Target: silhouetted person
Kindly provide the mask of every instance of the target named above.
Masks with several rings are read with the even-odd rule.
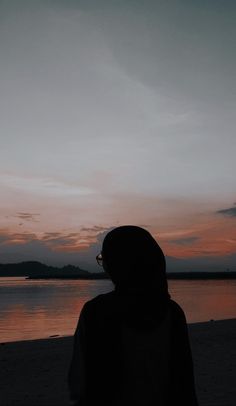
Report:
[[[161,249],[150,233],[140,227],[132,226],[121,226],[108,233],[104,240],[101,253],[97,258],[115,285],[114,291],[96,297],[85,304],[82,310],[74,337],[74,350],[69,375],[69,386],[71,397],[77,406],[126,406],[198,406],[195,390],[192,359],[185,316],[179,305],[170,299],[166,276],[165,258]]]

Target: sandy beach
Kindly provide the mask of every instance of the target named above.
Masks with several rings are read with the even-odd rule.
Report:
[[[69,402],[67,389],[66,378],[72,352],[72,337],[27,341],[8,343],[1,343],[0,348],[0,406],[68,406]],[[197,392],[200,406],[236,406],[236,401],[236,319],[193,324],[188,325],[194,361]]]

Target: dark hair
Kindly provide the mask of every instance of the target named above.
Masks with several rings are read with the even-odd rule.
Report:
[[[116,287],[131,287],[141,289],[142,287],[146,288],[148,287],[157,290],[165,295],[168,295],[168,290],[166,276],[166,266],[165,257],[162,250],[156,241],[148,231],[138,226],[126,225],[115,228],[107,234],[103,242],[102,253],[105,269],[110,276]]]

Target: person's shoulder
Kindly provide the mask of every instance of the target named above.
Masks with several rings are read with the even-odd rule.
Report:
[[[113,291],[105,294],[101,294],[86,302],[83,307],[80,316],[86,326],[96,330],[102,326],[103,326],[105,321],[111,319],[114,312],[114,304],[113,295],[114,297]]]
[[[113,303],[114,297],[114,291],[109,292],[104,294],[101,294],[93,298],[85,303],[83,307],[83,311],[86,312],[94,311],[98,311],[98,310],[108,306]]]
[[[184,312],[181,306],[176,302],[174,300],[170,300],[170,306],[171,312],[175,320],[176,319],[185,322],[186,322],[186,317]]]

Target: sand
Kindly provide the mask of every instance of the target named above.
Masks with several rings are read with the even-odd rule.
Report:
[[[67,373],[72,352],[72,337],[60,338],[0,344],[0,406],[69,406],[69,401],[66,382]],[[189,330],[194,361],[197,392],[200,406],[236,406],[236,319],[193,324],[189,325]]]

